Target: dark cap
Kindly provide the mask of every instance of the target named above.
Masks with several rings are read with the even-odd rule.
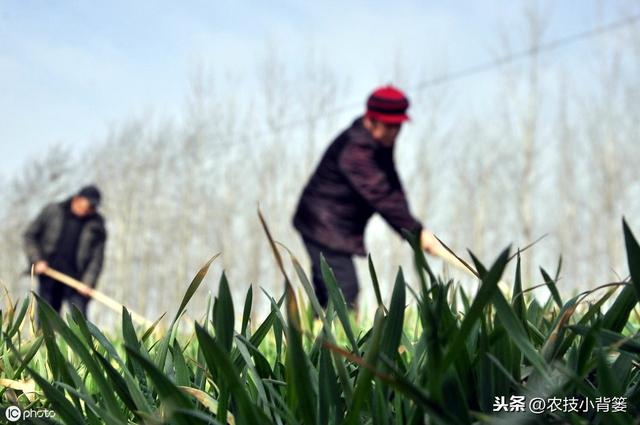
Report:
[[[405,94],[394,86],[388,85],[376,89],[370,96],[367,101],[367,108],[365,116],[369,118],[389,124],[399,124],[410,119],[406,113],[409,106],[409,102]]]
[[[83,197],[87,199],[94,208],[98,207],[100,203],[101,199],[101,194],[98,188],[94,185],[89,185],[84,187],[78,192],[76,196]]]

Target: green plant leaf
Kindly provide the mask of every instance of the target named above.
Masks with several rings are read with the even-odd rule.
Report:
[[[405,306],[406,300],[406,293],[405,289],[406,285],[401,267],[397,274],[392,295],[388,314],[385,321],[384,335],[382,339],[382,345],[381,352],[385,354],[388,358],[393,359],[397,354],[403,331]]]
[[[366,353],[364,357],[364,363],[368,366],[360,368],[356,384],[353,399],[344,422],[345,425],[357,425],[361,423],[360,413],[364,403],[370,396],[372,385],[372,379],[377,365],[378,357],[381,347],[381,342],[385,320],[381,304],[376,311],[373,328],[373,333]]]
[[[637,241],[627,223],[623,218],[623,229],[627,254],[627,259],[631,277],[631,281],[636,294],[636,300],[640,303],[640,246]]]
[[[296,297],[289,285],[286,290],[288,327],[287,328],[287,373],[291,380],[292,391],[289,392],[295,402],[296,411],[304,424],[312,425],[317,424],[316,411],[317,396],[311,383],[309,365],[310,363],[307,358],[303,347],[301,335],[301,325]]]
[[[115,398],[110,384],[106,380],[100,366],[92,357],[88,349],[84,344],[70,329],[62,320],[58,315],[43,299],[36,295],[40,315],[66,342],[72,348],[74,352],[81,360],[93,378],[99,389],[105,402],[107,410],[111,412],[119,419],[123,420],[125,419]],[[75,385],[70,379],[69,384]]]
[[[234,315],[233,300],[230,291],[228,282],[225,274],[223,271],[219,285],[218,297],[215,303],[214,326],[217,340],[227,352],[230,352],[233,340],[234,328]]]
[[[221,380],[217,383],[221,389],[228,389],[234,398],[237,405],[237,411],[233,413],[239,424],[267,424],[268,420],[259,412],[246,391],[244,386],[239,377],[229,355],[220,344],[205,331],[201,326],[196,323],[195,325],[196,335],[199,342],[199,347],[203,354],[206,362],[210,370],[215,370],[219,371]]]
[[[480,263],[476,263],[476,269],[482,278],[482,284],[469,310],[465,316],[459,329],[455,334],[451,336],[453,339],[446,351],[440,373],[443,374],[459,354],[467,339],[474,325],[480,318],[485,308],[490,302],[496,292],[499,292],[498,287],[498,283],[503,273],[509,257],[509,248],[506,248],[500,255],[494,264],[488,272],[482,273],[483,266]]]
[[[347,306],[342,293],[338,286],[338,284],[332,270],[321,253],[321,272],[331,300],[345,332],[354,352],[358,353],[358,346],[349,319]]]
[[[167,332],[161,341],[158,350],[155,363],[162,369],[164,369],[167,355],[169,347],[172,343],[174,335],[173,331],[176,323],[191,299],[203,281],[212,263],[220,254],[216,254],[207,261],[200,269],[192,280],[186,292]]]

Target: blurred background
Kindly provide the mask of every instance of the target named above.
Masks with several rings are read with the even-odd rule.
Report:
[[[29,0],[20,2],[0,1],[0,278],[14,298],[27,295],[30,285],[20,236],[45,203],[64,199],[92,181],[102,189],[109,236],[105,268],[97,288],[151,319],[176,309],[191,278],[210,256],[223,252],[207,276],[206,289],[191,303],[188,314],[198,319],[204,312],[207,290],[216,293],[220,273],[226,270],[238,312],[248,288],[253,284],[256,315],[269,308],[260,287],[277,297],[284,287],[256,214],[259,205],[275,236],[307,265],[308,258],[290,221],[303,186],[331,140],[363,112],[366,98],[377,85],[393,83],[409,93],[412,121],[403,128],[396,149],[396,163],[415,216],[465,259],[467,248],[489,264],[508,243],[520,248],[548,235],[523,255],[524,287],[542,283],[539,266],[554,274],[562,253],[560,291],[567,295],[627,276],[621,221],[623,214],[640,235],[640,93],[640,2],[627,0],[597,1],[481,1],[441,2],[408,1],[242,2],[223,1],[155,2],[53,2]],[[399,266],[403,266],[410,282],[415,283],[410,248],[377,217],[368,225],[367,242],[387,300]],[[362,309],[369,312],[374,299],[365,258],[358,261]],[[90,317],[103,326],[119,318],[93,302]],[[474,288],[474,282],[432,259],[432,266]]]

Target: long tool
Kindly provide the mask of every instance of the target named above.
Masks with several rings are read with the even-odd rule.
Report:
[[[119,303],[112,298],[82,282],[54,269],[49,267],[42,273],[80,292],[85,294],[120,314],[122,311],[123,305]],[[153,325],[153,323],[141,315],[133,311],[129,310],[133,319],[140,324],[147,326]]]

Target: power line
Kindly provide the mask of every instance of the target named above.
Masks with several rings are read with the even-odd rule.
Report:
[[[634,24],[640,20],[640,14],[566,36],[544,43],[532,46],[526,49],[503,56],[490,61],[478,64],[423,81],[408,90],[414,92],[441,85],[485,72],[490,71],[538,54],[552,51],[576,42],[603,35]],[[304,125],[311,119],[315,120],[337,115],[351,109],[362,106],[364,102],[358,102],[344,105],[327,112],[310,117],[298,119],[285,123],[269,132],[260,133],[240,143],[237,141],[224,147],[245,145],[255,138],[264,138],[277,133]]]
[[[640,19],[640,15],[636,15],[631,17],[567,36],[545,43],[532,46],[524,50],[507,55],[488,62],[468,67],[452,73],[443,75],[420,83],[412,89],[419,91],[429,87],[440,85],[469,76],[496,69],[515,62],[544,52],[548,52],[585,39],[594,37],[608,33],[633,24]]]

